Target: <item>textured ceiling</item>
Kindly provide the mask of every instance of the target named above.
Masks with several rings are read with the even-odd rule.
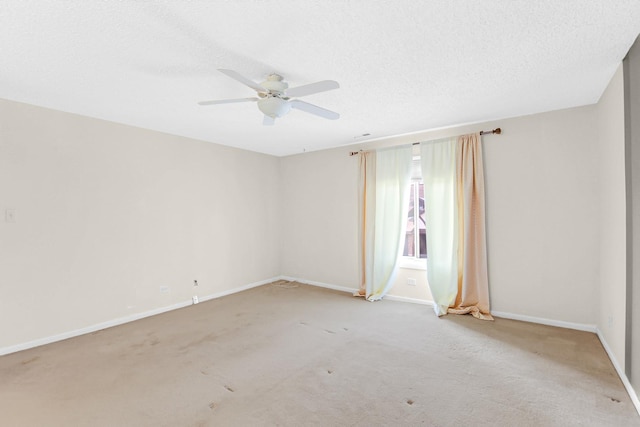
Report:
[[[334,147],[371,139],[466,123],[484,121],[595,103],[640,31],[640,0],[467,0],[406,0],[296,1],[292,0],[180,1],[81,1],[3,0],[0,9],[0,98],[22,102],[279,156]],[[282,74],[292,87],[327,79],[339,81],[340,89],[303,97],[306,101],[340,113],[340,120],[326,120],[295,109],[271,126],[262,126],[262,115],[253,103],[198,106],[197,101],[255,96],[255,91],[218,72],[218,68],[233,69],[259,83],[271,72]]]

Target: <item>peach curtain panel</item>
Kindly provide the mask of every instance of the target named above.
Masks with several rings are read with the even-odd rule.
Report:
[[[439,317],[448,313],[470,314],[479,319],[492,320],[489,303],[485,223],[484,178],[480,133],[421,143],[421,161],[425,195],[428,256],[427,261],[427,273],[429,286],[434,300],[434,310]]]
[[[494,320],[490,313],[485,222],[485,204],[483,163],[480,133],[459,136],[456,149],[456,165],[458,220],[458,291],[454,305],[447,312],[457,314],[471,314],[477,318],[485,320]]]
[[[360,276],[359,291],[354,295],[359,296],[366,297],[366,287],[367,279],[371,278],[373,274],[373,252],[371,248],[373,244],[374,234],[375,208],[376,203],[375,199],[376,159],[376,155],[375,151],[359,152],[359,181],[358,208],[359,228],[358,233],[360,270]]]

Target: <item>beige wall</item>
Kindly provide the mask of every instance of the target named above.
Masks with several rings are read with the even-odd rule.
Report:
[[[195,291],[202,297],[278,276],[280,271],[279,236],[279,159],[273,157],[7,101],[0,101],[0,349],[188,301]],[[15,223],[5,222],[5,209],[15,209]],[[200,284],[196,291],[192,285],[195,278]],[[169,287],[167,292],[159,291],[162,286]]]
[[[346,155],[347,148],[340,150],[325,150],[307,154],[281,158],[282,206],[282,233],[281,271],[284,275],[339,286],[357,288],[358,267],[357,232],[357,201],[354,195],[357,191],[357,160]]]
[[[284,224],[295,223],[294,227],[283,227],[282,273],[288,276],[356,289],[358,281],[356,198],[358,160],[347,155],[351,150],[426,140],[501,126],[503,135],[484,137],[489,265],[492,310],[553,320],[591,325],[596,324],[599,255],[598,156],[594,106],[583,107],[390,139],[373,143],[287,157],[282,159]],[[424,271],[401,271],[390,295],[429,299]],[[418,279],[416,288],[405,284],[408,276]],[[308,195],[299,197],[307,189]]]
[[[596,300],[598,261],[598,199],[597,139],[594,121],[595,107],[588,106],[502,121],[504,135],[485,144],[489,270],[492,295],[491,301],[494,310],[541,318],[591,325],[596,323]]]
[[[0,101],[0,298],[0,349],[187,301],[194,292],[193,279],[199,280],[198,295],[211,295],[282,275],[356,290],[358,282],[357,207],[358,158],[347,156],[350,150],[410,143],[501,126],[502,136],[484,136],[489,264],[492,309],[498,312],[598,326],[616,354],[624,354],[623,306],[624,256],[620,216],[624,214],[624,151],[621,145],[621,73],[619,69],[599,104],[476,125],[403,136],[354,146],[277,158],[12,102]],[[430,301],[424,270],[401,270],[391,295]],[[5,209],[15,209],[16,222],[4,222]],[[417,286],[407,286],[407,278],[416,278]]]
[[[600,260],[599,291],[596,296],[599,308],[597,326],[623,372],[625,365],[626,270],[626,215],[625,172],[624,97],[623,72],[621,65],[616,72],[600,100],[597,107],[598,119],[598,137],[600,176],[599,187],[600,201],[598,205],[600,212],[599,256]]]

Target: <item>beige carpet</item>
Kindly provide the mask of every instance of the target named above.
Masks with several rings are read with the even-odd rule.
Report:
[[[640,426],[640,419],[595,334],[500,319],[490,323],[463,316],[435,317],[431,307],[390,301],[370,303],[344,293],[293,283],[273,284],[66,341],[0,357],[0,424],[4,426],[369,426]]]

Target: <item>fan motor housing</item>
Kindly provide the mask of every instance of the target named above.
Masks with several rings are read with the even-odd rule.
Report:
[[[272,93],[283,94],[288,87],[288,83],[283,81],[283,77],[277,74],[270,74],[265,81],[260,84],[263,87],[268,91]]]

